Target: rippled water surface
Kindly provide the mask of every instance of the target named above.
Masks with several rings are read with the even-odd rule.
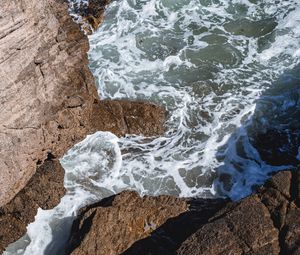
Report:
[[[120,98],[151,101],[165,107],[168,113],[165,136],[146,138],[139,136],[129,136],[118,138],[109,133],[97,132],[75,146],[62,158],[61,162],[66,171],[65,183],[68,193],[57,207],[49,211],[40,210],[34,223],[29,225],[27,235],[9,248],[8,254],[13,254],[19,249],[20,254],[40,254],[41,249],[47,254],[62,253],[67,231],[78,208],[86,204],[126,189],[136,189],[140,194],[212,197],[218,195],[239,199],[251,193],[253,186],[263,183],[270,172],[286,168],[300,162],[299,139],[300,121],[300,74],[299,70],[300,44],[300,5],[299,1],[249,0],[135,0],[119,0],[111,3],[106,12],[104,23],[90,38],[90,67],[96,79],[100,97],[114,99]],[[286,155],[286,161],[274,160],[274,156],[281,153]],[[274,145],[274,152],[268,149]]]

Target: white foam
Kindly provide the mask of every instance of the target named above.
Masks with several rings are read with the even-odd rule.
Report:
[[[248,0],[238,1],[221,0],[217,3],[207,2],[200,4],[199,0],[152,0],[146,1],[130,0],[112,1],[106,12],[104,22],[98,31],[89,37],[91,48],[89,55],[91,69],[98,83],[98,91],[101,97],[115,99],[126,98],[152,101],[164,106],[169,114],[166,125],[168,131],[161,137],[146,138],[139,136],[128,136],[118,139],[112,134],[100,132],[90,136],[67,153],[61,161],[66,171],[65,183],[68,193],[57,207],[48,211],[39,210],[36,221],[28,227],[28,235],[31,241],[24,254],[40,254],[50,244],[52,255],[65,242],[64,235],[79,207],[125,189],[133,189],[144,195],[170,194],[180,196],[214,196],[217,191],[234,199],[238,199],[251,193],[251,187],[264,181],[272,171],[282,169],[287,166],[274,167],[263,161],[251,143],[248,133],[248,128],[254,125],[253,115],[259,118],[260,111],[255,104],[257,100],[285,70],[292,68],[299,63],[299,31],[300,3],[294,0],[282,1],[275,6],[273,0],[267,0],[260,4],[254,4]],[[264,35],[256,36],[249,35],[238,29],[233,32],[225,29],[224,24],[246,18],[252,22],[271,19],[278,23],[273,30]],[[216,177],[216,173],[225,173],[232,177],[231,189],[227,189]],[[26,246],[23,241],[12,248]],[[286,107],[292,107],[291,100],[287,100]],[[59,230],[64,224],[66,229]]]

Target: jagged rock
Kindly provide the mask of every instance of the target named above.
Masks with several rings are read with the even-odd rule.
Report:
[[[28,183],[16,196],[10,203],[0,208],[0,255],[10,242],[15,241],[25,233],[28,223],[33,221],[39,207],[46,210],[54,207],[60,202],[60,198],[65,194],[65,189],[63,184],[64,176],[64,171],[58,160],[48,159],[37,169],[37,171]],[[52,187],[48,187],[50,183]]]
[[[266,255],[271,254],[299,254],[300,240],[300,213],[299,204],[297,204],[298,196],[299,180],[300,170],[296,171],[286,171],[278,173],[254,194],[246,198],[239,202],[229,204],[212,218],[185,241],[178,250],[178,255],[209,254],[262,254]]]
[[[49,152],[58,157],[76,142],[84,138],[89,128],[89,116],[92,111],[93,103],[97,96],[92,75],[88,68],[87,50],[89,46],[87,39],[67,13],[67,7],[62,0],[26,0],[14,1],[6,0],[0,2],[0,83],[1,91],[0,102],[1,106],[0,123],[0,205],[7,203],[18,191],[22,189],[35,172],[37,162],[44,160]],[[80,104],[73,105],[76,100],[81,100]]]
[[[56,205],[63,194],[63,174],[57,165],[49,166],[48,160],[45,167],[52,168],[59,180],[47,177],[50,172],[40,173],[44,167],[37,168],[47,159],[60,158],[68,149],[91,133],[99,130],[110,131],[120,136],[130,133],[142,134],[151,136],[161,134],[164,130],[163,125],[165,114],[163,109],[152,104],[143,102],[109,101],[100,101],[96,89],[93,77],[88,67],[87,52],[89,48],[88,40],[78,25],[74,23],[68,12],[68,7],[65,0],[21,0],[17,1],[3,0],[0,4],[0,104],[0,214],[1,227],[0,234],[0,253],[8,243],[21,237],[26,231],[26,225],[32,221],[38,207],[45,207],[50,208]],[[41,192],[46,186],[49,192]],[[29,186],[25,186],[30,179]]]
[[[91,130],[94,131],[100,130],[105,131],[109,131],[119,136],[123,136],[126,134],[132,134],[148,136],[156,136],[161,134],[164,132],[165,112],[162,108],[154,104],[150,103],[129,101],[119,100],[114,101],[110,100],[104,100],[94,105],[93,112],[91,119]]]
[[[119,135],[134,132],[152,135],[163,132],[162,124],[164,116],[163,110],[153,104],[139,103],[99,101],[93,77],[88,67],[87,51],[89,46],[87,38],[81,31],[78,25],[73,22],[67,11],[67,6],[63,0],[31,0],[11,1],[5,0],[0,2],[0,85],[1,89],[0,102],[1,106],[0,123],[0,206],[11,200],[17,192],[21,190],[35,172],[37,162],[45,160],[49,152],[56,157],[60,157],[75,143],[81,140],[89,133],[99,130],[107,130],[112,131]]]
[[[105,200],[83,211],[74,225],[69,250],[73,254],[108,254],[137,255],[143,254],[160,255],[182,255],[205,254],[209,255],[226,254],[245,254],[250,255],[289,254],[294,255],[299,254],[300,238],[299,182],[300,171],[292,170],[280,172],[276,174],[252,195],[238,202],[231,202],[221,199],[178,199],[170,200],[169,209],[161,222],[145,236],[139,236],[143,228],[127,227],[131,224],[135,224],[136,218],[145,220],[149,215],[144,211],[143,199],[131,198],[127,200],[128,193],[118,195],[119,199],[111,203],[111,199]],[[155,199],[158,211],[161,206],[166,206],[161,197],[152,198],[147,196],[148,200]],[[158,216],[154,209],[150,209],[151,220],[153,223]],[[190,208],[186,211],[176,210],[183,202]]]
[[[208,222],[211,217],[228,203],[228,200],[222,199],[205,199],[197,198],[195,199],[186,199],[189,206],[189,209],[185,212],[179,215],[178,217],[170,218],[162,225],[154,231],[146,238],[136,241],[132,246],[122,253],[122,255],[137,255],[144,254],[161,255],[159,254],[168,255],[172,255],[176,254],[176,251],[180,246],[188,237],[199,229],[199,227]]]
[[[125,191],[116,196],[105,199],[99,203],[82,209],[80,215],[73,225],[72,232],[68,252],[74,255],[83,254],[98,255],[102,254],[108,255],[119,254],[131,246],[134,242],[147,236],[161,225],[168,219],[177,216],[187,210],[187,200],[168,196],[150,197],[147,196],[142,198],[135,192]]]
[[[112,1],[110,0],[89,0],[87,4],[82,2],[82,3],[74,1],[73,2],[73,7],[74,11],[76,14],[81,16],[81,20],[78,21],[81,25],[84,31],[88,34],[92,34],[99,26],[102,22],[104,18],[104,13],[106,5],[107,5]]]

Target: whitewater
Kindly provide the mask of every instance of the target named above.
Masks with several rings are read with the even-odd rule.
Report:
[[[144,137],[137,135],[129,135],[119,138],[109,132],[97,132],[76,145],[61,158],[61,163],[65,170],[65,185],[67,192],[58,206],[51,210],[39,209],[34,222],[28,226],[26,235],[15,243],[10,245],[4,254],[62,254],[72,222],[79,208],[125,190],[136,190],[142,195],[158,195],[165,194],[183,197],[210,197],[222,196],[237,200],[251,194],[254,187],[263,183],[272,172],[292,167],[293,164],[277,164],[263,159],[255,139],[257,133],[270,129],[280,130],[289,136],[300,136],[300,84],[300,1],[242,0],[121,0],[112,2],[106,10],[104,22],[99,29],[89,36],[90,48],[89,54],[90,68],[95,78],[100,99],[124,99],[150,101],[164,107],[168,114],[165,134],[160,137]],[[289,144],[283,144],[278,150],[289,150]],[[294,154],[300,162],[300,146]],[[70,1],[70,12],[78,1]]]

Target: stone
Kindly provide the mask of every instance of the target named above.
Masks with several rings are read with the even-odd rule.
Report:
[[[177,251],[178,255],[209,254],[261,254],[265,255],[272,254],[299,254],[300,240],[300,213],[299,204],[297,204],[298,195],[297,191],[299,186],[299,170],[291,170],[277,173],[262,187],[254,194],[238,202],[231,202],[188,238],[185,241]]]
[[[261,187],[253,194],[237,202],[232,202],[222,199],[190,199],[174,200],[172,207],[176,208],[176,203],[180,204],[184,201],[188,205],[188,209],[177,216],[167,213],[163,222],[155,228],[145,237],[134,236],[138,239],[129,247],[128,236],[135,235],[125,231],[127,224],[110,213],[112,221],[107,221],[108,215],[102,218],[103,213],[98,213],[97,220],[90,221],[89,228],[79,228],[84,224],[83,218],[87,219],[91,214],[97,212],[87,210],[81,214],[74,226],[70,243],[75,240],[76,248],[69,250],[70,254],[112,254],[133,255],[145,254],[184,255],[205,254],[209,255],[226,254],[268,255],[273,254],[299,254],[300,240],[300,212],[298,200],[299,180],[300,170],[293,169],[276,173]],[[133,199],[128,200],[124,199],[124,207],[128,206],[131,210],[140,212],[140,204]],[[99,237],[102,241],[104,233],[110,237],[114,245],[108,241],[98,242]],[[107,210],[112,210],[111,204],[105,204]],[[119,246],[128,247],[124,250],[114,248]],[[110,229],[113,225],[118,225],[118,230]],[[94,246],[93,251],[88,251],[90,246]],[[131,228],[133,232],[140,232],[135,228]],[[121,211],[126,210],[121,207],[117,210]],[[131,213],[127,211],[127,214],[131,217]],[[152,222],[156,216],[152,216]],[[107,248],[102,250],[103,245]],[[160,199],[159,195],[156,199]]]
[[[104,14],[105,8],[111,1],[112,0],[89,0],[87,4],[85,3],[79,3],[75,1],[71,0],[72,3],[73,1],[73,8],[76,13],[76,14],[81,16],[81,20],[79,22],[81,25],[86,34],[90,34],[89,35],[93,33],[93,31],[97,30],[104,18]]]
[[[94,100],[98,98],[92,75],[88,68],[87,52],[89,47],[87,38],[80,30],[79,26],[73,22],[67,11],[67,5],[61,0],[30,0],[10,1],[0,1],[0,86],[1,90],[0,99],[1,108],[0,121],[0,206],[10,201],[24,186],[30,179],[35,172],[37,163],[46,159],[49,152],[58,158],[64,154],[74,143],[83,139],[89,131],[89,117],[93,107]],[[83,103],[75,105],[73,98],[80,98]]]
[[[132,245],[136,241],[148,236],[169,218],[177,216],[186,211],[188,206],[185,199],[178,198],[167,196],[150,197],[146,196],[142,198],[135,192],[130,191],[126,191],[112,197],[107,198],[100,202],[82,209],[77,220],[73,224],[71,236],[68,249],[68,253],[75,255],[79,254],[94,255],[98,255],[103,254],[107,255],[120,254]]]
[[[0,218],[1,223],[0,238],[0,253],[11,242],[16,240],[25,234],[27,225],[33,221],[38,207],[49,209],[58,204],[60,199],[64,194],[63,180],[64,174],[57,160],[76,143],[84,139],[87,135],[100,130],[113,132],[120,137],[131,133],[153,136],[158,135],[164,132],[165,111],[161,107],[145,102],[135,102],[100,100],[97,93],[94,79],[88,67],[87,52],[89,48],[88,39],[81,30],[79,25],[74,22],[68,12],[68,7],[65,0],[21,0],[17,1],[3,0],[0,4],[0,120]],[[50,172],[44,169],[53,169]]]
[[[50,159],[45,161],[42,165],[38,167],[37,171],[27,184],[15,197],[11,202],[0,208],[0,255],[8,245],[16,240],[26,233],[26,228],[29,222],[33,221],[38,208],[41,208],[45,210],[53,208],[60,202],[60,198],[65,194],[65,189],[63,184],[64,176],[64,170],[61,166],[58,160]],[[51,188],[49,185],[50,182]]]
[[[96,89],[94,79],[88,67],[87,51],[89,47],[87,38],[80,29],[79,25],[74,23],[68,12],[67,7],[63,0],[30,0],[10,1],[6,0],[0,2],[0,102],[1,106],[0,123],[0,207],[10,201],[26,184],[35,172],[37,163],[46,159],[49,153],[58,158],[76,143],[85,138],[87,134],[100,130],[111,131],[118,135],[133,133],[148,135],[159,135],[164,131],[163,124],[165,116],[164,110],[157,106],[146,102],[100,101]]]

